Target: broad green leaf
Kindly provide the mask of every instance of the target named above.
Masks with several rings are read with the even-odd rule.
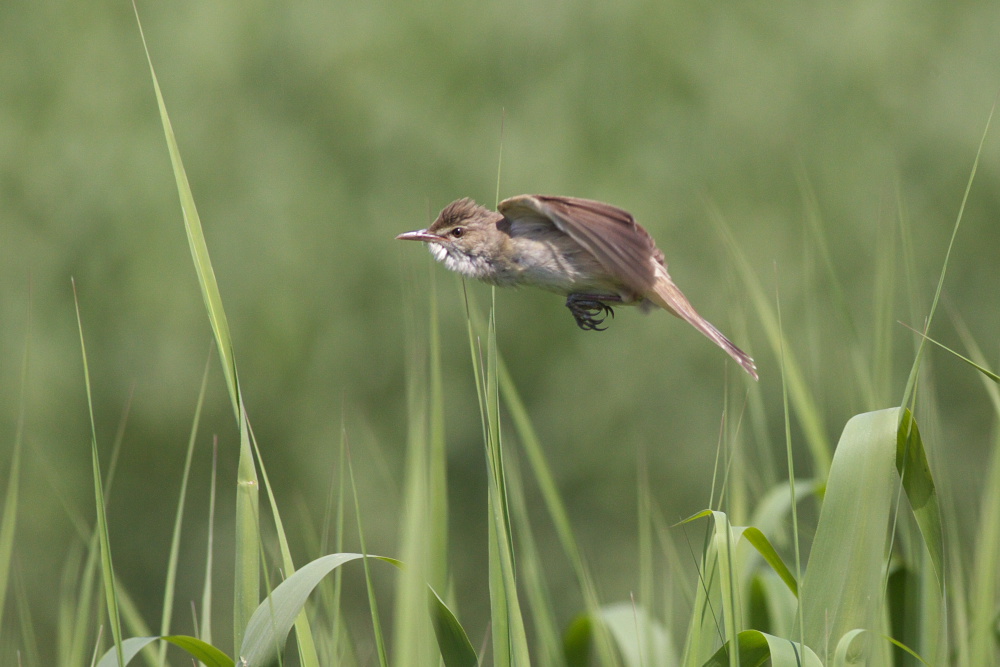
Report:
[[[938,568],[942,546],[939,516],[933,482],[916,426],[908,412],[894,408],[855,416],[846,425],[835,453],[817,529],[800,592],[800,613],[805,625],[806,643],[822,655],[827,655],[834,647],[828,644],[856,629],[877,629],[884,599],[883,587],[889,538],[889,516],[894,507],[898,487],[897,466],[903,473],[903,484],[927,547]]]

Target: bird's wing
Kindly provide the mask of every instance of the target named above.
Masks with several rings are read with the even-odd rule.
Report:
[[[622,280],[625,284],[640,294],[648,292],[655,282],[655,266],[651,260],[661,261],[662,256],[650,235],[634,219],[631,214],[619,208],[597,201],[568,197],[536,195],[520,195],[502,201],[498,206],[498,211],[513,222],[520,220],[547,221],[578,243],[593,255],[608,272]]]

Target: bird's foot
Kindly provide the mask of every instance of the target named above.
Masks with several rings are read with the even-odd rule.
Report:
[[[567,297],[566,305],[574,317],[578,326],[583,330],[600,331],[606,330],[607,326],[601,326],[606,320],[608,316],[614,317],[614,310],[593,295],[571,294]]]

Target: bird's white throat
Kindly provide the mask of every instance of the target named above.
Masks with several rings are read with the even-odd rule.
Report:
[[[467,277],[475,279],[489,281],[495,271],[491,263],[484,256],[472,256],[449,249],[438,243],[428,243],[428,248],[436,260],[444,264],[448,269],[459,273]]]

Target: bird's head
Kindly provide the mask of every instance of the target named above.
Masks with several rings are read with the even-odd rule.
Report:
[[[503,216],[477,204],[471,199],[465,198],[453,202],[443,209],[433,224],[427,228],[399,234],[395,239],[402,240],[424,241],[437,261],[443,262],[450,269],[472,278],[485,279],[495,270],[494,263],[509,236],[502,228]]]

